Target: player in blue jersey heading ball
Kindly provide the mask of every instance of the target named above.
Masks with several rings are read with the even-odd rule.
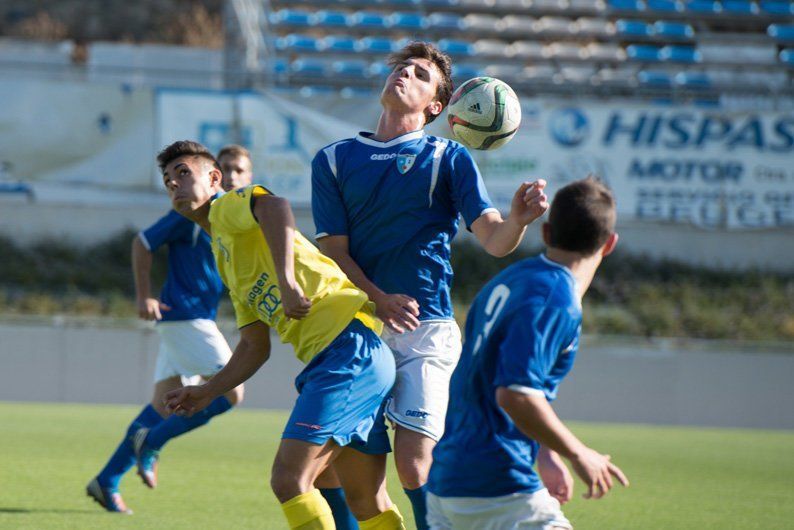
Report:
[[[616,215],[613,195],[600,181],[590,178],[571,183],[557,192],[551,207],[549,221],[543,225],[543,238],[548,247],[545,254],[516,263],[498,274],[479,292],[468,314],[463,352],[450,384],[450,404],[443,436],[433,453],[434,460],[429,477],[428,524],[433,530],[496,530],[522,528],[529,530],[572,529],[559,506],[571,498],[573,481],[560,456],[568,460],[587,488],[585,498],[600,498],[614,485],[613,477],[625,486],[629,483],[622,471],[605,456],[584,445],[562,424],[549,403],[556,397],[559,384],[572,367],[579,342],[582,318],[581,300],[603,258],[612,252],[619,236],[614,232]],[[540,477],[532,468],[537,460]]]
[[[459,215],[487,252],[500,257],[516,249],[528,225],[548,209],[543,180],[521,184],[513,199],[509,216],[504,220],[489,199],[479,169],[466,148],[454,141],[425,134],[423,128],[443,111],[452,93],[450,58],[429,43],[413,42],[388,59],[393,68],[380,95],[383,109],[375,133],[365,133],[331,144],[318,152],[312,163],[312,207],[320,249],[335,260],[350,279],[376,303],[377,314],[388,328],[382,337],[394,352],[397,365],[397,379],[385,414],[396,426],[394,453],[398,475],[412,504],[419,529],[425,528],[425,488],[433,448],[443,431],[450,377],[460,355],[461,336],[454,319],[450,291],[451,284],[450,243],[457,231]]]

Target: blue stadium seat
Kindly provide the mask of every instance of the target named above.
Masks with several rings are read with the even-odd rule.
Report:
[[[351,25],[350,16],[346,13],[337,11],[325,10],[321,10],[316,13],[315,18],[315,25],[327,27],[347,27]]]
[[[660,87],[670,87],[672,84],[672,79],[669,73],[662,71],[642,71],[637,74],[637,81],[642,85]]]
[[[379,29],[386,29],[388,26],[388,19],[383,13],[366,11],[360,11],[353,14],[351,18],[351,25],[358,28]]]
[[[767,30],[768,35],[773,38],[780,41],[794,41],[794,25],[775,24],[771,24]]]
[[[717,14],[722,12],[722,5],[719,1],[713,0],[690,0],[686,5],[686,10],[697,13],[706,13]]]
[[[297,52],[316,52],[320,51],[320,45],[319,40],[309,35],[293,34],[288,34],[290,35],[276,39],[275,44],[276,49],[280,51]]]
[[[371,77],[381,78],[385,78],[392,72],[392,68],[388,65],[381,61],[376,61],[370,65],[368,72]]]
[[[448,39],[441,39],[438,43],[438,48],[443,52],[455,56],[471,56],[475,55],[474,47],[470,42]]]
[[[754,15],[759,13],[759,9],[757,3],[744,0],[722,0],[723,11],[730,14],[749,15]]]
[[[613,10],[618,11],[622,11],[641,12],[645,11],[645,4],[643,0],[608,0],[608,7]]]
[[[291,64],[291,70],[293,74],[298,75],[316,77],[322,77],[326,75],[327,65],[324,61],[309,59],[298,59]]]
[[[286,9],[282,9],[271,13],[269,20],[272,25],[281,25],[301,27],[310,27],[314,25],[314,20],[313,16],[310,12],[298,10]]]
[[[383,54],[387,54],[396,50],[396,44],[391,40],[387,38],[375,37],[366,37],[358,40],[357,51],[361,52]]]
[[[636,20],[630,20],[620,19],[615,22],[616,34],[624,36],[634,36],[647,37],[653,35],[653,26],[642,21]]]
[[[409,31],[413,31],[426,29],[428,26],[428,22],[421,13],[393,13],[389,18],[388,23],[393,28]]]
[[[660,62],[660,48],[653,45],[632,44],[626,47],[627,58],[634,61],[653,62]]]
[[[290,68],[290,64],[288,60],[283,58],[275,58],[268,62],[267,66],[267,70],[271,73],[277,75],[285,74],[289,72]]]
[[[431,9],[438,8],[442,9],[447,8],[456,7],[458,3],[458,0],[423,0],[422,3],[426,8]]]
[[[787,16],[794,15],[794,2],[774,0],[770,1],[763,1],[760,3],[760,7],[763,12],[774,15],[782,15]]]
[[[682,3],[677,0],[647,0],[647,11],[664,12],[673,13],[682,12],[684,8]]]
[[[788,49],[784,49],[780,51],[779,56],[780,61],[790,65],[794,66],[794,49],[790,48]]]
[[[322,39],[321,43],[321,47],[323,51],[335,53],[354,53],[356,50],[357,39],[346,35],[331,35]]]
[[[658,21],[653,24],[653,34],[661,36],[675,38],[683,38],[690,39],[694,37],[694,29],[692,25],[681,22]]]
[[[709,88],[711,85],[711,81],[708,75],[702,72],[678,72],[674,78],[674,82],[676,85],[691,88]]]
[[[429,28],[437,30],[451,30],[458,31],[463,29],[463,20],[460,15],[449,13],[433,13],[427,17]]]
[[[377,0],[377,3],[382,5],[385,7],[415,7],[421,4],[421,0]]]
[[[699,51],[694,46],[685,46],[669,45],[662,48],[659,53],[659,58],[663,61],[689,63],[697,63],[702,61],[702,57]]]
[[[347,60],[345,61],[338,61],[334,62],[331,69],[334,75],[348,77],[364,78],[368,76],[369,72],[369,63],[362,60]]]
[[[453,64],[452,71],[452,75],[453,79],[462,80],[467,80],[472,78],[482,76],[482,71],[480,67],[476,65],[464,64]]]

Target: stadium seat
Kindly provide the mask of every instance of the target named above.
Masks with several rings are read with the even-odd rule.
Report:
[[[335,76],[362,78],[367,77],[369,73],[369,63],[362,60],[348,60],[344,61],[337,61],[332,64],[331,70]]]
[[[565,61],[576,61],[582,59],[584,53],[581,47],[577,43],[557,42],[543,46],[543,54],[544,58]]]
[[[582,55],[590,60],[599,61],[618,62],[626,60],[626,53],[624,49],[615,43],[597,43],[593,42],[583,47]]]
[[[287,74],[290,70],[290,64],[288,60],[283,58],[275,58],[267,62],[267,71],[272,74],[276,75],[280,75]]]
[[[608,0],[607,4],[609,8],[614,11],[622,11],[641,12],[645,11],[646,6],[644,0]]]
[[[575,27],[575,32],[580,35],[587,36],[602,37],[613,36],[616,32],[616,28],[613,22],[601,19],[593,18],[587,18],[583,17],[576,20],[573,24]]]
[[[292,63],[290,69],[293,74],[301,76],[320,77],[326,76],[328,64],[326,62],[314,59],[298,59]]]
[[[544,16],[536,20],[533,26],[534,33],[543,34],[568,34],[572,33],[570,28],[572,21],[568,18]]]
[[[385,7],[400,8],[408,8],[415,7],[421,4],[421,0],[377,0],[376,4],[377,3]]]
[[[627,59],[635,61],[652,62],[656,62],[660,61],[660,48],[653,45],[647,45],[633,44],[626,47]]]
[[[519,41],[512,44],[508,47],[508,54],[513,57],[526,60],[539,59],[543,58],[543,45],[536,41]]]
[[[484,75],[504,80],[516,78],[520,76],[524,66],[517,64],[499,64],[497,65],[490,65],[485,68],[483,72]]]
[[[755,15],[759,13],[759,8],[756,3],[744,0],[722,0],[723,12],[727,14],[742,15]]]
[[[475,65],[462,63],[463,64],[453,64],[452,69],[452,75],[453,79],[460,80],[467,80],[472,78],[482,76],[482,70],[479,66]]]
[[[637,82],[635,69],[619,68],[603,68],[596,73],[592,80],[593,84],[598,84],[610,86],[634,86]]]
[[[464,28],[462,20],[462,17],[456,14],[448,13],[434,13],[427,16],[428,28],[435,30],[448,30],[459,31]]]
[[[779,41],[794,41],[794,25],[775,24],[771,24],[767,30],[767,34],[771,37]]]
[[[474,42],[474,49],[475,53],[478,58],[488,57],[493,58],[508,58],[508,47],[505,41],[489,39],[482,39]]]
[[[534,25],[537,20],[529,16],[513,15],[508,15],[501,19],[501,29],[506,32],[527,34],[534,31]]]
[[[747,64],[775,64],[778,59],[777,54],[778,52],[777,47],[773,42],[768,45],[762,44],[738,44],[722,42],[710,42],[698,44],[698,49],[701,53],[703,62],[710,63],[739,63],[743,62]]]
[[[442,39],[437,42],[439,50],[453,56],[473,56],[475,53],[473,45],[469,42],[450,39]]]
[[[302,53],[311,52],[316,52],[320,51],[320,42],[314,37],[308,35],[294,34],[290,34],[286,36],[275,39],[275,46],[278,51]]]
[[[794,66],[794,49],[788,48],[789,49],[784,49],[780,51],[779,56],[780,61],[789,65]]]
[[[433,9],[435,8],[442,9],[455,8],[458,4],[458,0],[422,0],[422,4],[429,9]]]
[[[604,11],[606,7],[606,3],[602,0],[569,0],[569,9],[579,12],[585,12],[589,11],[598,13]]]
[[[428,23],[424,16],[420,13],[393,13],[388,20],[389,27],[406,31],[417,31],[425,29],[428,27]]]
[[[350,17],[347,13],[336,11],[322,10],[315,13],[315,25],[326,27],[347,27],[351,25]]]
[[[720,2],[715,0],[691,0],[685,5],[686,11],[695,12],[693,13],[717,14],[722,12],[722,6]]]
[[[494,0],[458,0],[455,5],[462,9],[465,12],[487,9],[492,8],[494,4]]]
[[[596,72],[593,64],[583,64],[581,65],[571,66],[567,66],[560,68],[559,75],[566,83],[589,84]]]
[[[556,68],[550,65],[535,65],[526,67],[523,69],[519,78],[520,80],[528,82],[552,82],[554,77],[557,72]]]
[[[637,75],[637,79],[640,84],[645,86],[664,87],[670,87],[672,84],[672,78],[668,72],[662,71],[640,71]]]
[[[494,7],[501,9],[508,10],[511,12],[517,13],[525,10],[531,7],[533,4],[532,0],[494,0]]]
[[[653,25],[652,30],[655,35],[673,38],[689,39],[693,38],[695,33],[692,25],[687,23],[680,22],[660,21],[656,21]]]
[[[675,85],[690,88],[707,88],[711,87],[711,81],[708,75],[703,72],[678,72],[673,79]]]
[[[762,11],[768,14],[774,15],[789,16],[794,15],[794,2],[774,0],[772,1],[760,1],[760,7]]]
[[[366,37],[359,40],[355,51],[366,53],[386,54],[391,53],[397,49],[396,43],[388,38],[376,37]]]
[[[270,23],[277,26],[281,25],[285,26],[302,27],[310,27],[315,24],[313,14],[307,11],[287,9],[282,9],[271,13],[269,19]]]
[[[663,61],[689,63],[697,63],[702,61],[702,57],[699,51],[694,47],[688,46],[669,45],[662,48],[659,53],[659,58]]]
[[[646,5],[648,11],[658,12],[673,13],[682,12],[684,8],[683,4],[677,0],[646,0],[647,4]]]
[[[323,38],[320,45],[321,49],[326,52],[337,53],[354,53],[356,50],[357,39],[346,35],[330,35]]]
[[[568,0],[532,0],[531,5],[534,9],[538,10],[549,11],[554,10],[563,11],[568,8]]]
[[[477,33],[484,34],[492,34],[500,30],[500,19],[497,17],[492,15],[476,14],[469,14],[462,18],[463,29],[471,32],[474,37]]]
[[[388,19],[383,13],[367,11],[360,11],[353,14],[350,18],[351,26],[356,28],[375,29],[384,29],[388,28]]]
[[[388,65],[381,61],[376,61],[371,63],[368,70],[368,75],[372,77],[379,78],[386,78],[392,71],[392,67]]]
[[[653,33],[653,26],[645,22],[637,20],[630,20],[620,19],[615,22],[615,30],[618,35],[632,37],[650,37]]]

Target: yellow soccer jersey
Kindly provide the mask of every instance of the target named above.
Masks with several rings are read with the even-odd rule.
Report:
[[[229,291],[235,309],[238,328],[259,320],[275,329],[283,342],[292,344],[299,359],[306,364],[332,341],[356,316],[378,333],[383,325],[374,316],[373,306],[368,302],[368,295],[355,286],[333,260],[324,255],[296,230],[294,245],[295,276],[305,295],[312,303],[309,315],[299,320],[285,318],[276,273],[270,250],[252,211],[254,197],[270,193],[264,187],[254,185],[227,193],[212,202],[209,217],[211,226],[213,251],[220,274]]]

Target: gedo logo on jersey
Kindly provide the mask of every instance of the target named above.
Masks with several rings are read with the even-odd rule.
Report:
[[[574,147],[579,145],[588,137],[590,130],[588,119],[582,111],[576,108],[563,108],[554,111],[550,116],[548,125],[550,134],[556,142],[565,147]]]
[[[370,156],[370,160],[377,161],[384,161],[391,160],[397,157],[397,153],[385,153],[383,154],[373,154]]]

